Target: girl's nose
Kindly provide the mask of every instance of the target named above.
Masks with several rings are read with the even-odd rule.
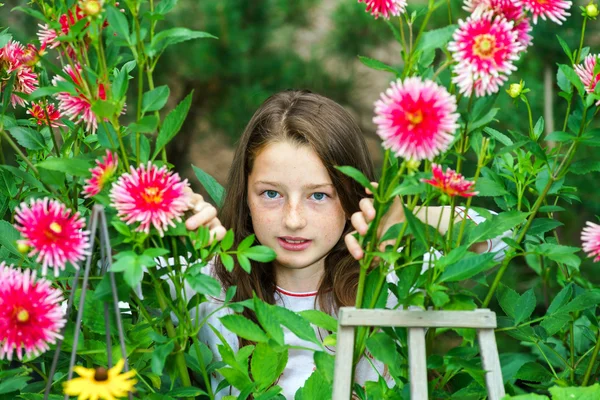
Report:
[[[301,229],[306,226],[306,219],[304,215],[304,211],[302,205],[298,203],[294,204],[288,203],[286,207],[284,218],[284,222],[287,228],[291,230],[296,230]]]

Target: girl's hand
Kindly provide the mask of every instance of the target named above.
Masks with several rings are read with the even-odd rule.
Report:
[[[222,240],[226,234],[226,230],[217,217],[217,209],[209,203],[205,201],[201,195],[193,192],[191,189],[186,189],[186,195],[190,201],[191,206],[190,209],[194,214],[186,220],[185,225],[188,230],[196,230],[202,226],[209,228],[210,236],[210,244],[215,240]]]
[[[364,251],[359,244],[358,239],[353,235],[356,232],[364,236],[367,232],[369,223],[375,219],[375,211],[372,198],[363,198],[359,203],[360,210],[352,215],[350,220],[356,231],[348,234],[345,237],[345,242],[349,251],[355,259],[360,260],[364,255]],[[392,226],[405,221],[405,214],[399,197],[396,197],[386,214],[382,216],[378,229],[377,236],[380,237]],[[381,243],[380,248],[382,250],[389,244],[394,244],[395,240],[390,240]],[[372,183],[374,187],[377,187],[377,183]],[[367,194],[372,194],[367,188]]]

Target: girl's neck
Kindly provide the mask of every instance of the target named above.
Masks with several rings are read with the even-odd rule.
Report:
[[[323,275],[324,269],[323,262],[319,262],[314,265],[300,269],[281,266],[274,262],[276,281],[277,286],[287,291],[300,293],[313,292],[318,290]]]

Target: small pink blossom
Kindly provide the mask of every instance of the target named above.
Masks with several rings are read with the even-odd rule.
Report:
[[[126,224],[141,223],[136,230],[149,234],[151,225],[156,227],[161,237],[169,226],[175,226],[174,221],[180,222],[183,214],[191,206],[183,188],[189,187],[187,179],[182,181],[177,173],[169,172],[165,166],[158,168],[149,162],[146,167],[143,163],[136,170],[132,165],[130,172],[120,176],[117,182],[113,184],[110,194],[111,204],[118,212],[117,216]]]
[[[578,64],[573,67],[575,71],[579,77],[583,84],[587,93],[594,93],[597,84],[600,80],[600,73],[594,73],[599,55],[588,55],[584,60],[582,64]],[[600,105],[600,100],[596,102],[596,105]]]
[[[432,166],[433,179],[422,179],[421,181],[429,184],[437,188],[442,192],[451,197],[457,196],[466,197],[471,197],[479,194],[473,190],[475,183],[467,180],[460,174],[450,168],[447,168],[445,173],[440,165],[434,163]]]
[[[86,184],[83,189],[84,197],[88,198],[99,194],[106,185],[111,179],[116,171],[118,164],[117,154],[110,151],[111,150],[106,150],[106,156],[101,159],[97,159],[96,162],[97,166],[89,170],[93,176],[85,181]]]
[[[538,23],[538,17],[541,17],[544,21],[547,18],[560,25],[567,19],[565,18],[571,15],[566,11],[570,9],[572,2],[564,0],[518,0],[520,4],[522,4],[525,10],[531,12],[534,25]]]
[[[454,137],[454,133],[458,126],[457,122],[458,118],[456,99],[443,87],[430,80],[424,81],[417,77],[411,77],[404,80],[399,80],[393,83],[375,104],[375,116],[373,120],[377,127],[377,133],[383,140],[383,147],[391,149],[396,155],[409,160],[419,160],[426,159],[431,160],[437,155],[446,151]]]
[[[38,82],[38,78],[30,66],[26,65],[23,58],[25,53],[25,48],[18,42],[11,40],[2,48],[0,48],[0,92],[4,89],[6,85],[3,81],[3,77],[7,77],[14,72],[15,78],[13,85],[13,92],[11,96],[11,103],[14,108],[18,104],[25,107],[25,101],[15,93],[31,94],[37,88]]]
[[[525,48],[531,45],[532,40],[532,36],[529,34],[532,30],[529,17],[525,12],[521,3],[513,0],[466,0],[463,8],[467,11],[472,12],[475,16],[483,14],[490,11],[495,15],[503,17],[514,24],[514,29],[517,33],[519,43]]]
[[[56,277],[60,270],[65,270],[67,261],[77,268],[77,262],[83,260],[87,254],[90,246],[89,239],[89,232],[84,230],[85,222],[78,212],[74,214],[63,204],[55,200],[43,199],[31,200],[30,204],[23,202],[15,210],[16,229],[21,233],[24,239],[18,243],[31,248],[30,257],[37,255],[36,262],[42,262],[42,274],[46,275],[48,267],[53,268]]]
[[[36,272],[28,269],[20,270],[1,262],[0,267],[0,360],[6,359],[10,361],[15,353],[18,359],[22,360],[24,355],[28,358],[35,357],[48,350],[50,345],[62,338],[60,331],[67,324],[61,306],[63,299],[61,291],[51,287],[50,282],[44,279],[36,279]]]
[[[367,6],[366,11],[371,13],[376,19],[380,16],[383,16],[383,18],[388,19],[392,16],[399,16],[405,11],[407,4],[407,0],[358,0],[359,3],[366,3]]]
[[[594,262],[600,261],[600,225],[587,221],[586,224],[587,226],[583,229],[581,234],[582,248],[585,253],[587,253],[588,257],[594,257]]]

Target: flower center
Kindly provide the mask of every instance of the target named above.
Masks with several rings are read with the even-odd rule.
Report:
[[[107,381],[108,379],[108,372],[106,368],[100,367],[95,369],[94,380],[98,382]]]
[[[147,203],[151,203],[158,204],[162,202],[162,196],[158,188],[154,187],[150,187],[143,190],[145,191],[142,193],[142,197]]]
[[[21,323],[25,323],[29,321],[30,317],[30,316],[29,312],[25,309],[19,307],[14,309],[15,312],[16,320]]]
[[[473,49],[474,54],[482,58],[491,58],[494,52],[495,48],[495,39],[493,35],[488,34],[484,34],[476,37]]]
[[[407,112],[406,114],[406,118],[410,124],[409,129],[413,129],[416,125],[420,124],[423,120],[423,114],[421,110],[417,110],[416,112]]]
[[[53,232],[57,234],[60,234],[62,231],[62,227],[56,222],[52,222],[49,227],[49,229]]]

